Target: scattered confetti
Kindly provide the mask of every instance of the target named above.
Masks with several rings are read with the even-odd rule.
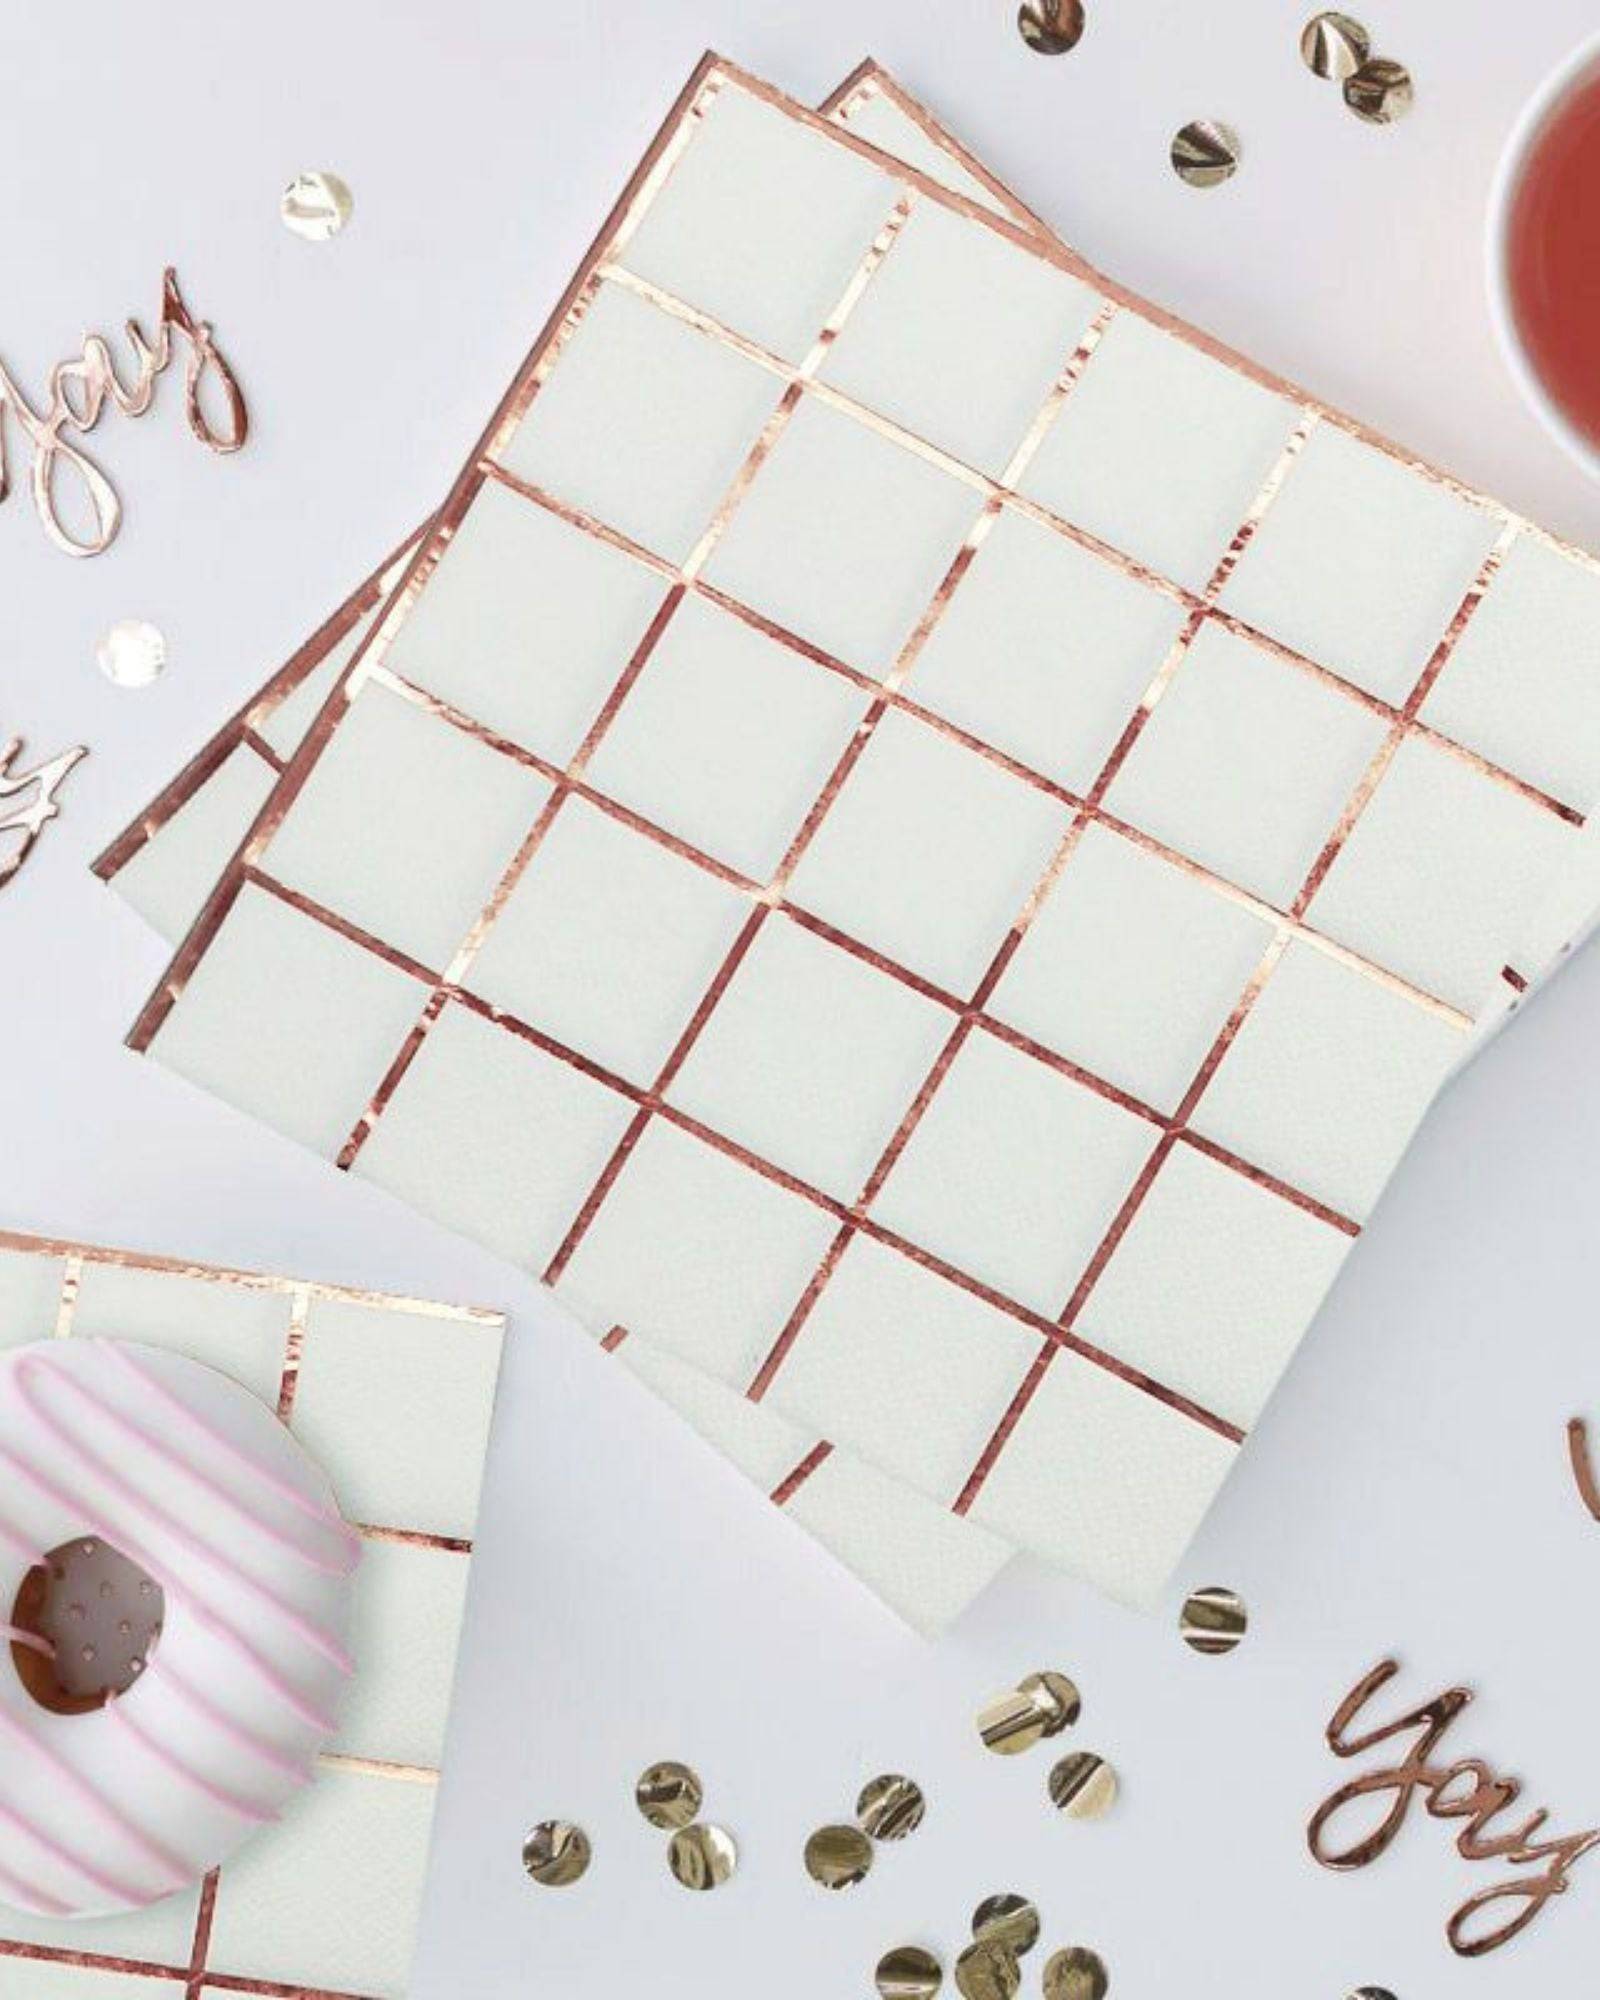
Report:
[[[1220,1587],[1207,1587],[1192,1593],[1183,1606],[1180,1621],[1181,1636],[1191,1649],[1204,1655],[1223,1655],[1235,1650],[1248,1629],[1248,1611],[1242,1599],[1233,1591]]]
[[[1230,179],[1240,164],[1242,149],[1238,134],[1230,125],[1214,120],[1196,120],[1182,127],[1174,136],[1169,157],[1175,173],[1189,186],[1203,189],[1217,186]]]
[[[1357,70],[1371,53],[1371,37],[1361,22],[1344,13],[1325,11],[1315,15],[1306,24],[1301,34],[1300,51],[1307,66],[1318,77],[1342,82]]]
[[[1067,1816],[1078,1819],[1099,1819],[1110,1810],[1117,1798],[1118,1782],[1114,1769],[1096,1754],[1085,1751],[1071,1753],[1059,1760],[1050,1773],[1048,1788],[1053,1803]]]
[[[1039,54],[1056,55],[1073,50],[1081,39],[1086,25],[1085,11],[1081,0],[1023,0],[1017,19],[1019,32],[1029,47]]]
[[[835,1891],[855,1886],[865,1879],[873,1865],[874,1849],[866,1834],[857,1827],[839,1824],[820,1828],[807,1840],[804,1852],[805,1867],[812,1879],[825,1888]]]
[[[726,1830],[716,1825],[696,1823],[675,1831],[668,1846],[668,1864],[674,1878],[685,1888],[696,1891],[709,1891],[727,1882],[737,1869],[738,1857],[737,1846]]]
[[[651,1825],[664,1830],[685,1829],[697,1818],[704,1796],[701,1780],[691,1768],[681,1763],[668,1761],[653,1765],[642,1774],[635,1788],[635,1798],[640,1812]]]
[[[1076,1946],[1061,1950],[1052,1955],[1044,1969],[1042,1988],[1046,2000],[1104,2000],[1109,1990],[1109,1975],[1101,1958],[1092,1950]]]
[[[165,639],[159,628],[147,622],[129,619],[117,622],[102,636],[96,648],[96,659],[101,671],[110,682],[125,689],[141,689],[154,683],[164,671],[167,657]]]
[[[993,1940],[1009,1946],[1018,1956],[1026,1955],[1038,1941],[1041,1928],[1038,1910],[1029,1898],[1016,1893],[1001,1893],[985,1899],[974,1912],[971,1924],[972,1935],[978,1941]]]
[[[550,1820],[537,1824],[526,1837],[522,1852],[523,1865],[529,1876],[541,1886],[565,1887],[575,1883],[586,1873],[592,1858],[592,1848],[588,1837],[580,1827],[566,1821]]]
[[[898,1946],[883,1955],[876,1968],[874,1978],[880,2000],[933,2000],[943,1985],[943,1972],[939,1961],[933,1954],[918,1946]]]
[[[985,1746],[998,1755],[1018,1755],[1032,1748],[1042,1740],[1056,1735],[1076,1721],[1081,1711],[1081,1699],[1074,1683],[1065,1675],[1049,1671],[1027,1675],[1015,1689],[987,1703],[977,1716],[977,1728]]]
[[[911,1779],[895,1774],[887,1774],[871,1779],[862,1789],[857,1800],[857,1820],[861,1830],[875,1840],[892,1842],[904,1839],[921,1825],[926,1812],[926,1800],[921,1788]]]
[[[1377,124],[1393,123],[1409,111],[1414,101],[1414,86],[1409,70],[1401,63],[1385,58],[1370,58],[1362,63],[1342,84],[1345,104],[1364,121]]]
[[[284,189],[280,203],[281,220],[290,231],[305,240],[319,242],[331,239],[346,227],[353,213],[354,197],[347,183],[337,174],[325,170],[300,173]]]

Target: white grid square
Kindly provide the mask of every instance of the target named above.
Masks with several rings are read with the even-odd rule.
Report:
[[[485,482],[445,548],[427,587],[387,644],[383,661],[391,670],[506,738],[562,767],[570,760],[628,664],[666,593],[666,583],[649,568],[491,479]]]
[[[1219,625],[1204,624],[1106,794],[1106,808],[1229,880],[1284,908],[1293,899],[1388,730],[1385,722],[1341,694]]]
[[[1078,1329],[1098,1346],[1241,1428],[1253,1423],[1348,1252],[1350,1237],[1289,1201],[1182,1144],[1172,1149],[1078,1317]]]
[[[1513,544],[1421,708],[1421,719],[1573,806],[1586,809],[1600,800],[1600,576],[1588,561],[1564,552],[1526,531]]]
[[[968,465],[997,477],[1004,472],[1103,303],[1091,288],[998,235],[972,229],[965,218],[928,203],[917,204],[876,276],[826,356],[819,378]]]
[[[542,1270],[628,1120],[629,1101],[542,1050],[458,1005],[448,1005],[423,1042],[357,1160],[353,1171],[524,1268]]]
[[[1089,789],[1175,642],[1188,614],[1180,604],[1015,510],[1002,510],[916,659],[906,685],[906,695],[1042,774],[1082,793]]]
[[[1554,815],[1426,740],[1413,737],[1400,746],[1387,775],[1355,825],[1308,911],[1309,922],[1469,1014],[1484,1004],[1505,961],[1506,945],[1570,848],[1572,829]]]
[[[427,987],[261,889],[248,886],[239,896],[165,1022],[158,1047],[165,1066],[326,1157],[335,1158],[427,999]]]
[[[1190,873],[1102,826],[1087,825],[994,992],[989,1010],[996,1017],[1166,1113],[1175,1109],[1274,936],[1272,925]]]
[[[699,597],[690,596],[672,618],[588,767],[594,784],[666,830],[759,881],[768,881],[866,710],[869,697],[859,688]]]
[[[1014,1299],[1051,1318],[1058,1315],[1158,1138],[1157,1128],[980,1029],[968,1036],[872,1207],[874,1219]]]
[[[1499,517],[1326,422],[1316,429],[1221,594],[1224,606],[1259,629],[1392,703],[1402,704],[1428,664],[1502,529]]]
[[[883,717],[797,866],[790,885],[793,902],[961,997],[971,992],[1037,886],[1070,821],[1066,806],[913,718],[896,712]]]
[[[1302,416],[1299,407],[1129,310],[1122,310],[1110,323],[1022,479],[1023,490],[1050,510],[1155,570],[1195,590],[1207,584]]]
[[[446,967],[550,793],[548,780],[396,694],[369,684],[358,695],[266,849],[263,863],[278,878],[438,973]]]
[[[472,992],[639,1084],[653,1080],[722,962],[751,906],[743,893],[578,797],[564,800],[464,977]]]
[[[1196,1110],[1194,1127],[1235,1153],[1357,1221],[1365,1219],[1443,1081],[1462,1053],[1463,1031],[1372,978],[1303,943],[1292,943],[1263,988]]]
[[[236,747],[175,815],[165,823],[162,840],[146,842],[120,873],[119,886],[129,902],[164,939],[176,946],[199,915],[215,883],[218,869],[246,837],[277,782],[277,770],[246,744]]]
[[[880,676],[891,668],[977,517],[981,500],[968,486],[854,419],[809,398],[802,401],[706,566],[704,579],[853,667]]]
[[[764,923],[668,1092],[669,1101],[767,1159],[844,1200],[854,1200],[953,1025],[946,1010],[785,918]]]
[[[970,1518],[1028,1544],[1117,1598],[1146,1607],[1162,1589],[1236,1457],[1236,1446],[1071,1352],[1055,1356],[978,1494]]]
[[[1022,1370],[1039,1346],[1039,1336],[1016,1320],[895,1251],[858,1235],[851,1240],[776,1380],[770,1396],[786,1414],[862,1455],[869,1463],[932,1496],[953,1502],[991,1431],[1001,1418]]]
[[[659,1117],[646,1127],[556,1287],[598,1336],[617,1323],[727,1382],[748,1383],[776,1338],[837,1229],[828,1213]]]
[[[618,285],[602,284],[520,424],[496,455],[508,471],[609,525],[674,564],[689,556],[779,400],[783,384],[767,370]]]
[[[697,305],[736,331],[795,362],[804,358],[901,193],[889,173],[738,89],[718,91],[661,193],[622,250],[621,260],[632,272]]]

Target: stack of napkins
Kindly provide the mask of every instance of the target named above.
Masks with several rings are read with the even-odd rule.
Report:
[[[1022,1546],[1138,1601],[1162,1587],[1439,1084],[1586,922],[1598,884],[1584,819],[1600,784],[1600,578],[1593,563],[1092,273],[877,71],[861,72],[817,115],[716,58],[701,64],[449,497],[390,579],[366,584],[107,857],[102,869],[182,944],[132,1039],[184,1074],[545,1277],[580,1317],[907,1615],[933,1628]]]

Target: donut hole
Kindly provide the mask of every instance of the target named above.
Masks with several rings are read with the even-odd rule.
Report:
[[[56,1715],[80,1715],[100,1709],[108,1698],[124,1693],[139,1678],[160,1639],[165,1617],[164,1593],[158,1583],[116,1547],[100,1536],[86,1535],[57,1546],[25,1575],[10,1611],[12,1661],[23,1688],[37,1705]]]

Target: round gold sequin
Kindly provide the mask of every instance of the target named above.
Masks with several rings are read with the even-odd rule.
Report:
[[[921,1825],[926,1811],[925,1795],[915,1781],[898,1774],[885,1774],[868,1781],[857,1798],[857,1821],[862,1831],[875,1840],[892,1842],[904,1839]]]
[[[1022,1976],[1017,1954],[1010,1946],[993,1939],[976,1940],[962,1951],[956,1961],[954,1976],[956,1988],[965,2000],[1014,2000],[1021,1988]]]
[[[943,1981],[942,1967],[933,1954],[918,1946],[900,1946],[892,1949],[881,1958],[875,1970],[875,1986],[882,2000],[932,2000],[940,1991]]]
[[[1395,122],[1409,111],[1414,100],[1414,85],[1410,73],[1402,63],[1385,58],[1370,58],[1359,65],[1343,82],[1344,100],[1349,109],[1366,122],[1385,124]]]
[[[1104,1963],[1096,1953],[1084,1947],[1070,1947],[1054,1953],[1044,1968],[1043,1985],[1044,2000],[1104,2000],[1109,1990],[1109,1977]]]
[[[1180,1631],[1186,1645],[1204,1655],[1220,1655],[1232,1652],[1244,1637],[1248,1627],[1248,1611],[1242,1599],[1234,1592],[1222,1587],[1206,1587],[1191,1594],[1184,1604],[1180,1617]]]
[[[1323,11],[1313,16],[1305,25],[1300,38],[1300,51],[1307,66],[1318,77],[1342,82],[1366,61],[1371,52],[1371,36],[1363,24],[1349,15],[1334,11]]]
[[[1390,1989],[1374,1986],[1363,1986],[1356,1989],[1348,1996],[1348,2000],[1397,2000]]]
[[[1054,1736],[1076,1720],[1082,1708],[1077,1688],[1066,1675],[1045,1671],[1027,1675],[1016,1688],[990,1701],[977,1715],[977,1728],[986,1747],[999,1755],[1018,1755],[1032,1748],[1042,1739]]]
[[[348,184],[337,174],[326,171],[312,171],[298,174],[284,190],[280,200],[280,215],[285,226],[302,239],[319,242],[331,239],[344,229],[353,214],[354,198]]]
[[[564,1887],[575,1883],[587,1872],[592,1856],[591,1842],[581,1828],[565,1821],[552,1820],[539,1823],[530,1831],[523,1845],[522,1857],[525,1870],[534,1881],[542,1886]]]
[[[112,624],[95,647],[97,663],[107,679],[121,688],[140,689],[150,685],[161,676],[166,664],[166,642],[160,629],[145,621],[130,619]]]
[[[1118,1783],[1114,1769],[1093,1752],[1073,1752],[1059,1760],[1050,1773],[1048,1788],[1053,1803],[1070,1818],[1097,1819],[1109,1811],[1117,1797]]]
[[[1170,151],[1171,164],[1178,177],[1191,187],[1206,189],[1217,186],[1231,178],[1240,164],[1242,148],[1237,131],[1227,123],[1211,120],[1197,120],[1184,125],[1174,136]]]
[[[873,1864],[873,1847],[866,1834],[857,1827],[840,1824],[822,1827],[807,1840],[804,1852],[806,1870],[813,1880],[829,1890],[839,1890],[855,1886],[865,1879]]]
[[[675,1879],[685,1888],[696,1891],[709,1891],[726,1882],[736,1870],[738,1857],[736,1843],[724,1828],[706,1823],[696,1823],[675,1831],[668,1845],[668,1865]]]
[[[703,1802],[703,1787],[698,1775],[689,1767],[674,1760],[651,1765],[639,1778],[634,1793],[639,1811],[650,1824],[663,1830],[675,1830],[688,1827],[696,1818]]]
[[[1020,34],[1029,47],[1039,54],[1056,55],[1073,50],[1081,39],[1086,25],[1085,10],[1081,0],[1024,0],[1018,11],[1017,23]]]
[[[1007,1945],[1019,1956],[1026,1955],[1038,1941],[1041,1926],[1037,1908],[1028,1898],[1016,1893],[1000,1893],[985,1899],[974,1912],[971,1924],[972,1935],[978,1940],[994,1940]]]
[[[1077,1685],[1067,1676],[1051,1669],[1025,1676],[1019,1684],[1018,1692],[1029,1697],[1044,1715],[1044,1737],[1053,1737],[1077,1721],[1081,1713],[1081,1698]]]

